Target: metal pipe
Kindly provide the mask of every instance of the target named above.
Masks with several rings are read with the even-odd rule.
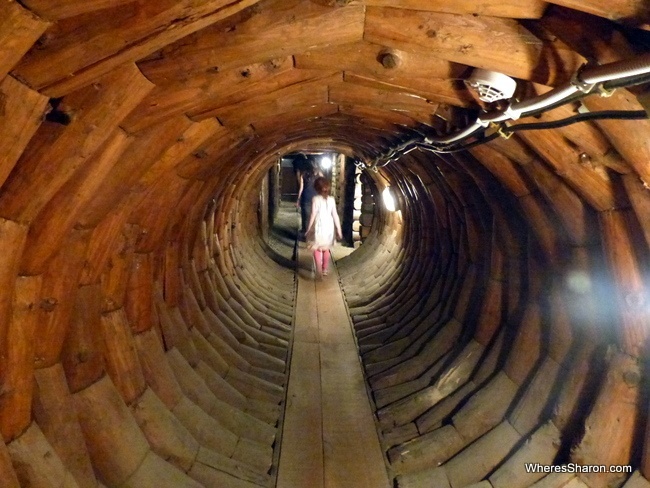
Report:
[[[635,58],[593,67],[586,67],[578,71],[572,81],[557,87],[544,94],[534,98],[510,104],[507,109],[497,112],[490,112],[478,118],[470,125],[456,133],[443,136],[426,136],[423,141],[416,139],[400,144],[382,159],[394,160],[406,147],[412,144],[422,147],[426,145],[435,152],[436,146],[441,150],[446,147],[464,140],[493,124],[518,119],[524,114],[540,112],[551,107],[568,103],[577,94],[587,95],[603,83],[650,74],[650,52]],[[378,157],[372,165],[377,165]]]

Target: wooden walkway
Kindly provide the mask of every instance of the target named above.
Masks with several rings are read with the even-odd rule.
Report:
[[[302,246],[298,252],[299,265],[295,329],[277,484],[277,488],[389,488],[389,481],[370,405],[365,388],[361,367],[347,312],[335,269],[321,281],[314,281],[310,272],[311,254]]]

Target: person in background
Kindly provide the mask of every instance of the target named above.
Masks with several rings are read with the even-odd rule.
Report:
[[[297,172],[297,176],[299,183],[299,188],[296,205],[301,211],[301,233],[300,237],[303,238],[306,234],[307,226],[310,218],[311,206],[311,202],[316,193],[314,183],[317,178],[323,176],[316,162],[312,159],[308,159],[303,155],[305,162]]]
[[[308,243],[308,247],[313,250],[317,278],[328,274],[328,268],[330,260],[331,250],[337,239],[341,239],[342,235],[340,222],[334,198],[329,195],[330,191],[330,182],[323,176],[316,178],[314,183],[314,187],[317,194],[312,198],[310,219],[306,232],[306,238]]]

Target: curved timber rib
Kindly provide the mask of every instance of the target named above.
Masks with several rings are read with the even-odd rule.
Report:
[[[271,260],[266,236],[284,183],[296,176],[281,166],[289,155],[338,153],[336,186],[341,193],[364,189],[362,204],[341,196],[350,235],[364,242],[338,265],[386,461],[393,483],[402,488],[649,487],[648,376],[650,225],[650,121],[642,118],[649,105],[647,75],[627,77],[615,90],[578,87],[580,96],[503,126],[493,126],[444,153],[420,147],[395,154],[413,140],[437,140],[465,129],[484,112],[506,111],[510,101],[484,102],[464,82],[475,68],[497,71],[517,81],[516,100],[527,101],[566,84],[580,85],[580,67],[646,59],[650,50],[650,11],[646,0],[22,0],[0,1],[0,434],[0,487],[269,487],[275,484],[294,320],[295,272]],[[544,472],[542,468],[603,466],[605,472]],[[398,203],[396,212],[385,210],[380,195],[389,186]],[[384,168],[364,165],[388,154],[395,156]]]

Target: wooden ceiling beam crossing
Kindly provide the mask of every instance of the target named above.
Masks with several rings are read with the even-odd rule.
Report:
[[[163,0],[154,4],[143,0],[137,0],[124,6],[83,14],[60,21],[45,32],[38,47],[25,55],[15,70],[16,76],[38,90],[52,97],[59,97],[93,82],[103,75],[126,63],[137,61],[190,34],[231,16],[244,9],[256,4],[258,0],[210,0],[197,7],[191,0]]]
[[[365,5],[373,7],[393,7],[403,9],[459,14],[481,15],[486,16],[523,19],[538,19],[543,15],[548,4],[546,1],[538,0],[485,0],[478,2],[473,0],[362,0]]]
[[[368,7],[366,14],[365,40],[392,48],[410,52],[425,52],[447,61],[503,73],[513,77],[545,84],[552,84],[569,79],[585,60],[573,52],[554,49],[552,42],[541,40],[515,20],[480,16],[476,17],[390,8]],[[556,56],[561,56],[561,62],[557,61]]]
[[[157,57],[140,63],[141,68],[146,76],[155,83],[165,83],[165,80],[187,77],[188,74],[219,70],[225,70],[318,48],[359,41],[363,35],[365,12],[363,6],[351,6],[337,9],[319,6],[303,1],[291,10],[262,10],[250,19],[239,24],[234,31],[226,31],[215,28],[206,30],[181,42],[169,46],[162,50]],[[258,34],[261,30],[265,33],[262,37]]]

